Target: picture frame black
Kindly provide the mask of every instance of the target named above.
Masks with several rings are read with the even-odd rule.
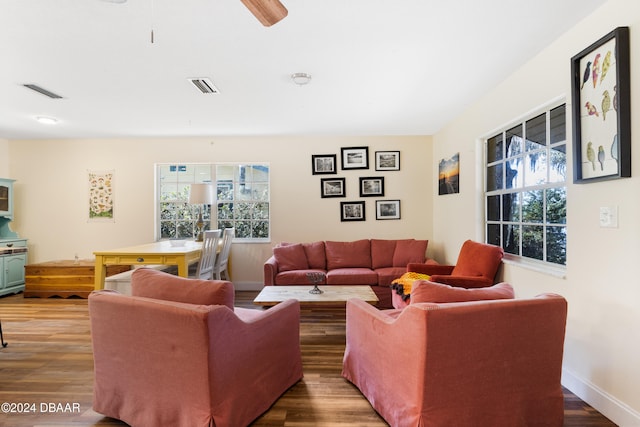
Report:
[[[586,183],[627,177],[631,177],[631,126],[630,103],[630,51],[628,27],[618,27],[571,58],[572,88],[573,105],[572,110],[573,137],[574,183]]]
[[[384,177],[359,177],[359,193],[360,197],[384,197]]]
[[[375,151],[375,171],[400,171],[400,151]]]
[[[346,193],[345,178],[321,178],[321,197],[325,198],[346,197]]]
[[[366,221],[365,202],[363,201],[349,201],[347,202],[340,202],[340,206],[341,222],[361,221]]]
[[[312,155],[312,175],[331,174],[337,174],[337,167],[336,163],[337,159],[337,154],[319,154],[317,155]]]
[[[341,150],[341,162],[342,170],[346,170],[369,169],[368,147],[342,147]]]
[[[400,204],[400,200],[376,200],[376,220],[397,220],[401,219]]]

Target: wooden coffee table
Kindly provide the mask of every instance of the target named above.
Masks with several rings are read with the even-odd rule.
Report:
[[[364,285],[320,285],[318,288],[324,292],[320,294],[312,294],[308,292],[314,287],[310,285],[294,286],[283,285],[285,286],[265,286],[254,300],[254,304],[266,306],[272,306],[289,299],[295,299],[299,301],[301,305],[306,305],[310,304],[319,305],[327,305],[346,304],[346,301],[352,298],[359,298],[371,304],[377,304],[378,298],[370,286]]]

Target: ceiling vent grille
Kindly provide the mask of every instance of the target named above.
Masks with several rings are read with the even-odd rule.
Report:
[[[35,84],[23,84],[23,86],[41,94],[53,99],[62,99],[63,97],[50,91],[39,86]]]
[[[210,79],[206,78],[190,78],[188,79],[202,94],[215,94],[219,93],[219,91]]]

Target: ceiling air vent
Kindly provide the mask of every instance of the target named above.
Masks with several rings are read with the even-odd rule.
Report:
[[[63,97],[50,91],[43,88],[35,84],[23,84],[23,86],[39,93],[53,99],[62,99]]]
[[[190,78],[188,79],[202,94],[214,94],[219,93],[219,91],[209,78]]]

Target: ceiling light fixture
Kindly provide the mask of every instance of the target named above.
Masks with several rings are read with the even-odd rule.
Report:
[[[296,85],[302,86],[308,84],[311,80],[311,75],[307,73],[292,73],[291,78]]]
[[[36,119],[38,122],[44,124],[49,125],[53,125],[58,123],[58,120],[54,118],[50,117],[42,116],[37,116]]]

